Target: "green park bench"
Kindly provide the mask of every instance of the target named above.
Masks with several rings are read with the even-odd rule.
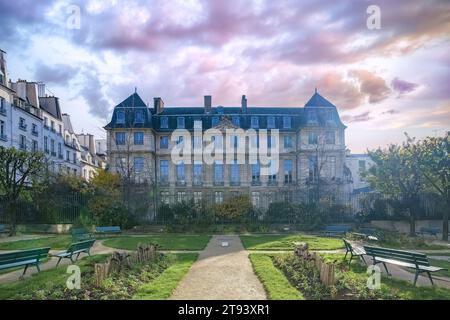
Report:
[[[94,244],[95,243],[95,239],[91,239],[93,240],[89,240],[73,243],[71,244],[66,251],[64,251],[50,255],[53,257],[55,257],[59,258],[57,265],[58,266],[62,259],[66,258],[70,259],[73,264],[77,259],[78,259],[80,254],[84,252],[85,253],[87,253],[90,257],[90,250]],[[73,256],[76,255],[75,261],[74,262]]]
[[[334,236],[345,235],[351,228],[350,226],[346,225],[327,225],[323,231],[324,234],[328,236]]]
[[[105,226],[101,227],[96,227],[95,230],[96,234],[104,235],[113,234],[121,234],[122,230],[121,230],[120,226]]]
[[[87,229],[83,228],[72,228],[71,231],[72,239],[77,242],[84,240],[91,239],[92,237],[92,235]]]
[[[29,266],[36,266],[38,272],[40,271],[39,264],[41,260],[47,258],[50,248],[51,247],[41,248],[4,253],[0,254],[0,270],[25,266],[22,276],[25,274]]]
[[[416,231],[416,234],[423,235],[428,235],[435,236],[437,238],[439,231],[440,233],[440,228],[432,227],[421,227],[417,233]]]
[[[414,287],[415,286],[418,278],[419,274],[425,272],[428,276],[433,286],[434,286],[433,280],[431,276],[431,272],[435,272],[446,269],[438,267],[430,266],[428,258],[425,254],[416,252],[392,249],[388,248],[377,247],[371,246],[363,246],[367,256],[371,256],[374,264],[382,263],[388,275],[390,274],[387,268],[386,264],[391,264],[409,268],[415,269]]]
[[[350,256],[349,265],[354,257],[360,257],[365,264],[367,265],[366,260],[365,262],[364,256],[366,253],[363,247],[353,246],[347,239],[343,239],[346,251],[344,259],[346,259],[348,254],[350,253]]]

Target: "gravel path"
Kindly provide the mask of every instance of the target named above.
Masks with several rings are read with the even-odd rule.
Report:
[[[170,299],[201,300],[240,300],[244,299],[253,300],[262,300],[266,299],[266,294],[262,285],[254,273],[248,256],[249,252],[244,249],[238,235],[221,236],[216,235],[212,237],[206,248],[200,254],[198,259],[181,282],[173,294]],[[221,247],[221,241],[228,241],[229,247]]]

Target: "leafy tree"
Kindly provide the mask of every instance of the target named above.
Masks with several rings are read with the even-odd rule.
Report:
[[[225,200],[223,203],[212,205],[211,210],[213,210],[215,217],[220,219],[238,221],[242,221],[243,218],[252,211],[253,207],[251,202],[248,196],[236,196]]]
[[[447,241],[448,239],[448,225],[450,205],[450,132],[448,132],[442,137],[429,137],[418,143],[417,147],[419,155],[419,159],[420,169],[423,176],[426,189],[438,194],[446,202],[446,207],[443,213],[443,227],[442,240]]]
[[[0,193],[6,204],[6,210],[11,226],[10,235],[15,235],[17,222],[17,209],[20,198],[26,196],[30,187],[34,187],[43,182],[42,176],[45,171],[45,154],[38,152],[29,152],[18,150],[14,148],[8,148],[0,147]]]
[[[419,212],[419,196],[423,189],[423,185],[422,176],[419,163],[419,152],[415,144],[413,139],[407,136],[407,140],[401,145],[391,144],[386,150],[379,149],[367,152],[375,164],[364,174],[371,187],[391,197],[390,202],[394,207],[401,208],[409,216],[410,228],[410,236],[415,236],[415,222]]]

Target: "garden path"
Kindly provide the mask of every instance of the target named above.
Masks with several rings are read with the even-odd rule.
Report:
[[[223,300],[227,299],[232,300],[262,300],[266,299],[265,291],[262,285],[254,273],[248,256],[249,252],[244,249],[244,248],[238,235],[229,235],[225,236],[215,235],[210,240],[206,248],[200,252],[198,260],[194,263],[173,294],[170,299],[202,300],[211,299]],[[221,241],[225,241],[229,243],[228,247],[221,247]]]

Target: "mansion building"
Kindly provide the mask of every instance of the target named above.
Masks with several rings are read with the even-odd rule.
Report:
[[[220,203],[230,195],[247,194],[256,207],[267,207],[269,202],[289,200],[278,198],[282,195],[289,197],[305,197],[313,184],[326,179],[328,186],[332,185],[341,193],[351,192],[350,187],[351,174],[346,165],[345,125],[341,121],[336,107],[316,91],[303,107],[248,107],[246,96],[242,96],[241,107],[212,106],[212,96],[204,96],[203,107],[165,107],[162,98],[154,98],[153,107],[147,106],[136,92],[115,106],[110,123],[105,126],[107,133],[107,153],[110,170],[139,183],[146,182],[157,187],[157,194],[162,202],[182,201],[192,199],[196,202],[204,200]],[[242,152],[247,160],[244,164],[235,161],[215,161],[211,164],[196,160],[192,157],[192,162],[172,161],[171,152],[172,148],[182,141],[182,137],[172,137],[176,129],[184,129],[190,132],[200,129],[204,132],[212,127],[224,133],[227,128],[254,129],[257,133],[264,129],[269,134],[277,129],[279,133],[278,147],[279,159],[276,171],[262,175],[260,162],[252,163],[248,162],[249,139],[239,146],[235,141],[236,154]],[[191,143],[205,147],[205,141],[194,139]],[[215,137],[214,141],[225,141],[225,137]],[[274,144],[269,137],[266,143]]]

